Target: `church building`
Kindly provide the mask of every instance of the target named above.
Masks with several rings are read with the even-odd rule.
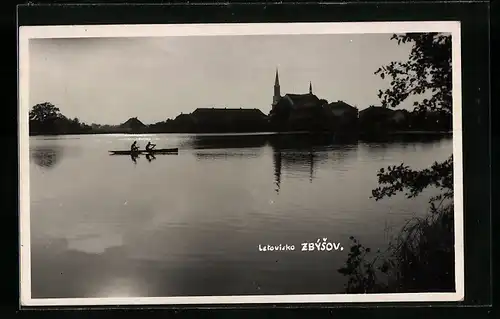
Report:
[[[313,92],[312,82],[309,83],[309,89],[308,93],[300,94],[296,94],[288,93],[282,96],[281,92],[278,69],[276,70],[272,108],[269,114],[269,119],[272,124],[275,124],[282,129],[289,130],[309,130],[323,125],[323,115],[324,111],[322,106],[327,104],[326,100],[319,99]]]
[[[276,71],[274,89],[274,93],[272,107],[274,108],[280,103],[284,102],[293,108],[308,107],[316,106],[320,104],[320,100],[317,96],[313,94],[312,82],[309,83],[309,92],[305,94],[292,94],[288,93],[281,97],[281,94],[278,69]]]

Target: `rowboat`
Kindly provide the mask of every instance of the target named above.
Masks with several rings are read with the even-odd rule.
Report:
[[[164,154],[177,154],[178,152],[178,148],[165,148],[167,149],[163,149],[143,150],[132,151],[130,150],[121,150],[109,151],[111,156],[112,155],[130,155],[149,154],[153,155]]]

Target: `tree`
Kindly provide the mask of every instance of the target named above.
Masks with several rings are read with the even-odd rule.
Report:
[[[431,97],[413,103],[417,112],[425,114],[429,111],[451,114],[452,110],[452,76],[451,53],[451,35],[436,33],[413,33],[400,35],[394,34],[391,38],[400,44],[407,43],[413,43],[408,60],[404,62],[394,61],[389,64],[378,69],[375,73],[383,79],[387,78],[391,79],[390,86],[387,90],[379,90],[379,95],[384,106],[397,107],[411,96],[416,96],[430,93]],[[449,190],[444,194],[452,197],[452,175],[453,161],[451,157],[443,163],[435,163],[431,169],[420,171],[414,171],[404,165],[388,167],[386,171],[382,168],[378,173],[379,183],[387,186],[374,190],[373,195],[377,200],[387,196],[391,196],[397,191],[401,191],[406,188],[410,190],[410,195],[415,196],[425,188],[432,185],[439,185]]]
[[[30,134],[67,134],[88,132],[91,128],[77,118],[70,119],[63,115],[58,107],[49,102],[46,102],[35,105],[29,113]]]
[[[431,203],[440,200],[445,200],[453,198],[453,174],[451,174],[453,170],[453,156],[450,156],[447,160],[441,163],[436,162],[429,168],[418,171],[412,169],[404,164],[389,166],[387,169],[381,168],[377,174],[379,185],[385,185],[372,190],[372,196],[375,200],[379,200],[385,197],[390,197],[399,192],[405,191],[406,198],[412,198],[418,196],[426,187],[433,186],[440,189],[442,191],[441,195],[430,198]]]
[[[48,102],[43,102],[45,103],[36,104],[29,113],[29,119],[30,133],[39,134],[52,134],[57,133],[58,122],[63,118],[62,114],[60,112],[59,108]]]
[[[448,291],[454,288],[454,256],[453,247],[454,243],[453,202],[453,155],[441,163],[436,162],[429,168],[419,171],[402,164],[380,169],[377,175],[380,186],[372,191],[372,196],[376,201],[403,191],[407,198],[417,197],[425,188],[433,186],[441,190],[440,194],[430,199],[430,214],[422,218],[413,218],[405,225],[394,241],[390,243],[386,256],[377,255],[373,261],[366,262],[367,249],[352,237],[353,245],[345,267],[339,268],[339,272],[349,277],[347,290],[357,292],[381,292],[385,290],[404,292],[413,291]],[[414,43],[407,62],[392,62],[374,72],[384,79],[388,77],[391,81],[388,89],[379,91],[383,106],[395,108],[410,97],[430,94],[430,97],[414,103],[416,113],[438,112],[442,114],[452,114],[451,36],[435,33],[413,34],[393,35],[391,39],[395,39],[399,43]],[[375,268],[385,274],[391,274],[394,283],[380,285],[375,276]]]
[[[417,96],[429,94],[431,98],[424,98],[423,100],[414,102],[415,108],[431,111],[443,110],[451,114],[452,108],[452,82],[451,65],[452,61],[451,48],[451,35],[436,33],[414,33],[400,35],[394,34],[391,39],[396,40],[398,44],[409,43],[414,43],[408,60],[404,62],[394,61],[389,64],[378,69],[375,73],[379,75],[383,79],[387,78],[391,79],[390,88],[384,90],[380,90],[378,95],[382,102],[383,106],[396,107],[411,96]]]
[[[29,113],[29,117],[30,121],[34,121],[42,123],[50,121],[53,121],[61,116],[60,109],[49,102],[43,102],[45,103],[36,104]]]

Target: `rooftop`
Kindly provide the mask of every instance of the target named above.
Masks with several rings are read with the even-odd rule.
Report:
[[[391,114],[395,111],[387,107],[379,106],[373,106],[373,105],[369,107],[364,109],[359,112],[360,116],[367,113],[376,112],[380,114]]]
[[[232,114],[237,113],[259,113],[263,115],[265,114],[259,109],[255,108],[251,109],[243,108],[198,108],[191,114],[195,115],[202,114],[216,114],[216,113],[220,114],[225,113],[225,114],[230,113]]]
[[[293,105],[308,106],[312,105],[316,105],[320,100],[316,95],[309,93],[305,94],[287,94],[282,98],[287,98],[292,104]]]
[[[356,108],[350,105],[343,101],[339,100],[340,101],[333,102],[328,104],[328,108],[329,107],[332,109],[344,110],[347,109],[356,109]]]
[[[121,128],[130,128],[145,127],[146,125],[141,122],[137,117],[134,117],[127,120],[127,121],[121,124],[120,125]]]

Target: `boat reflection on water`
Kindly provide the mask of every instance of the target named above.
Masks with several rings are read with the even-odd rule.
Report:
[[[145,157],[148,162],[151,162],[156,159],[155,155],[153,154],[148,154],[150,153],[146,154],[145,153]],[[137,159],[140,157],[139,154],[137,154],[131,153],[130,156],[131,159],[134,164],[137,164]]]
[[[156,159],[157,158],[153,155],[155,154],[146,154],[146,158],[148,161],[149,162],[150,162]]]
[[[137,158],[140,156],[137,154],[132,153],[131,152],[130,157],[134,164],[137,164]]]

